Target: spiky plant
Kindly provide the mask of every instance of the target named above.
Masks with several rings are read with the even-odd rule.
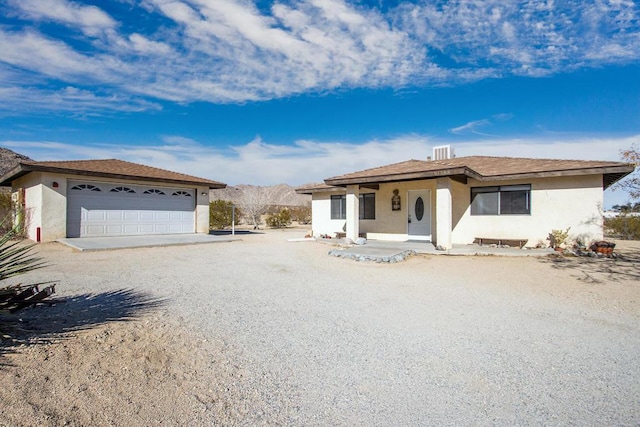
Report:
[[[16,236],[16,229],[14,229],[0,237],[0,281],[44,267],[46,265],[41,258],[33,253],[35,244],[29,244],[25,245],[18,241],[13,241]],[[13,312],[30,305],[38,303],[55,292],[54,285],[50,285],[41,290],[39,288],[40,285],[49,284],[50,282],[26,285],[20,284],[0,287],[0,312]]]
[[[18,241],[13,241],[17,233],[13,230],[0,237],[0,281],[44,267],[45,265],[41,258],[32,253],[36,243],[25,245]]]

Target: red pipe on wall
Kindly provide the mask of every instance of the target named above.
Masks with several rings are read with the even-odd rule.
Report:
[[[36,242],[41,242],[41,229],[42,228],[38,227],[36,229]]]

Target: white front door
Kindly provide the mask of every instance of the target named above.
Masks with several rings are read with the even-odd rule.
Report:
[[[408,196],[408,236],[410,240],[431,240],[431,194],[430,190],[410,190]]]

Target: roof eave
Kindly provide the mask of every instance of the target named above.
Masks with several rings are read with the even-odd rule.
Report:
[[[430,171],[425,171],[409,172],[383,175],[379,175],[368,177],[340,178],[329,178],[324,181],[327,185],[342,186],[362,184],[410,181],[425,179],[431,179],[447,177],[457,177],[464,176],[476,179],[482,177],[470,168],[464,167],[456,167]]]
[[[482,175],[467,167],[461,167],[437,170],[435,171],[424,171],[371,176],[367,177],[339,178],[329,178],[324,181],[327,185],[342,186],[372,183],[385,183],[392,182],[411,181],[423,179],[432,179],[444,177],[449,177],[455,179],[465,176],[481,182],[502,181],[521,179],[546,178],[553,177],[595,175],[601,174],[605,177],[609,177],[602,183],[605,189],[635,170],[634,165],[621,165],[615,166],[599,167],[523,173],[515,173],[500,175]]]
[[[184,180],[149,177],[144,177],[132,175],[103,172],[86,171],[74,169],[58,168],[50,166],[36,165],[25,163],[20,164],[0,178],[0,186],[10,186],[11,182],[31,172],[42,172],[66,174],[71,175],[97,177],[106,177],[115,179],[134,180],[158,183],[168,183],[186,185],[206,186],[210,189],[222,189],[227,187],[227,184],[209,181]]]
[[[552,171],[533,172],[525,173],[518,173],[498,175],[479,176],[481,178],[477,180],[486,182],[491,181],[501,181],[521,179],[544,178],[574,176],[597,175],[620,175],[620,177],[616,179],[616,181],[633,172],[635,168],[632,166],[624,165],[622,166],[616,166],[589,168],[572,169]]]
[[[29,171],[24,170],[23,163],[19,163],[15,167],[5,173],[0,179],[0,186],[4,187],[8,187],[12,186],[12,181],[13,181],[27,174]]]
[[[295,189],[296,193],[299,194],[311,195],[315,193],[336,192],[342,192],[345,190],[341,187],[331,186],[333,187],[328,187],[306,188],[301,188]]]

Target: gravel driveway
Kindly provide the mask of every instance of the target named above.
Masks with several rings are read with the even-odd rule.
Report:
[[[640,278],[636,263],[625,264],[624,274],[615,274],[615,261],[585,260],[593,265],[555,263],[545,259],[523,258],[419,256],[393,265],[363,263],[327,256],[330,246],[310,242],[290,243],[285,238],[301,236],[300,232],[273,232],[242,237],[243,242],[81,253],[56,245],[41,245],[41,252],[53,265],[46,270],[46,277],[60,280],[59,295],[132,289],[168,299],[166,312],[184,319],[195,335],[223,344],[237,372],[234,380],[236,419],[227,422],[243,425],[277,424],[298,425],[569,425],[638,425],[640,421]]]

